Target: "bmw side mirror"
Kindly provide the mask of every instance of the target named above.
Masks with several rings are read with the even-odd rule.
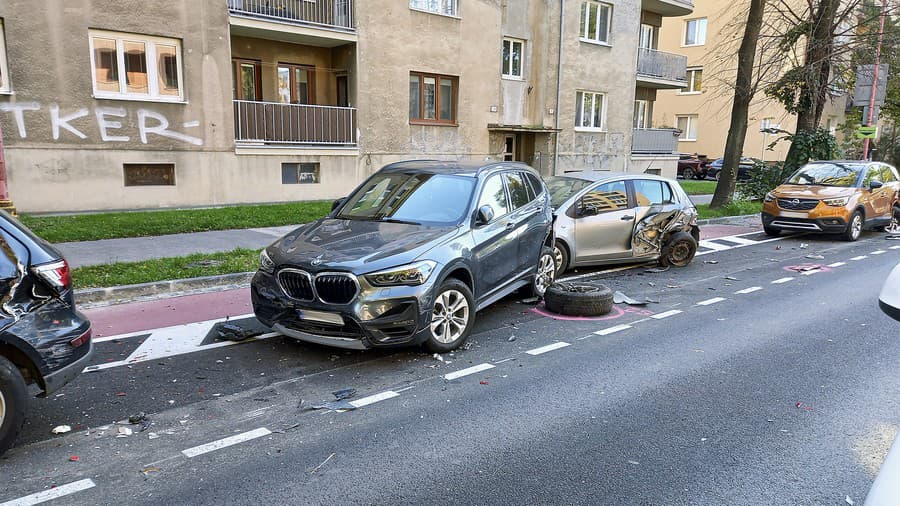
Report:
[[[476,226],[487,225],[494,217],[494,211],[490,205],[485,205],[480,207],[477,211],[476,218]]]
[[[883,183],[877,180],[870,181],[868,189],[873,190],[878,189],[882,187],[883,187]]]
[[[332,204],[331,209],[333,211],[342,205],[346,199],[347,198],[341,198],[334,200]]]

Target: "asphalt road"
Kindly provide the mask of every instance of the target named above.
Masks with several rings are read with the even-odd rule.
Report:
[[[875,299],[886,275],[900,259],[899,243],[868,233],[856,244],[815,236],[793,237],[707,254],[685,269],[649,273],[644,267],[598,275],[607,284],[633,297],[648,296],[659,301],[642,308],[619,306],[603,320],[555,320],[513,297],[480,313],[470,348],[438,359],[417,350],[348,352],[293,342],[280,337],[125,365],[85,374],[53,398],[37,401],[19,446],[0,460],[0,502],[41,492],[62,495],[59,504],[845,504],[846,497],[861,503],[900,424],[900,325],[879,312]],[[148,338],[140,336],[98,344],[98,365],[127,357]],[[343,388],[354,388],[357,408],[346,412],[310,409]],[[141,411],[148,414],[149,427],[113,423]],[[49,429],[65,422],[77,427],[70,434],[53,437]],[[817,264],[811,275],[789,269]],[[478,371],[445,380],[457,372]],[[118,434],[126,425],[134,434]]]

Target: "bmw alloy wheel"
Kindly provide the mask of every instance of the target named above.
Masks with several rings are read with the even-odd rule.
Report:
[[[448,344],[458,340],[464,333],[470,321],[470,309],[466,297],[460,292],[454,289],[450,289],[439,294],[435,301],[432,317],[431,332],[437,342]]]
[[[557,265],[555,258],[557,255],[558,248],[554,248],[554,254],[542,253],[539,260],[534,285],[535,291],[538,296],[543,296],[549,286],[554,282]]]

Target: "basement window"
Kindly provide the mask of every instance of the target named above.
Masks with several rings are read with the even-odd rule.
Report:
[[[319,163],[282,163],[282,184],[316,184],[320,183],[320,167]]]
[[[124,179],[124,184],[126,187],[133,186],[175,186],[175,165],[172,163],[123,163]]]

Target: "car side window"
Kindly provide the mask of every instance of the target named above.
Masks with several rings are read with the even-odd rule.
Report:
[[[883,165],[881,168],[882,178],[881,176],[881,181],[885,183],[893,182],[897,181],[897,178],[893,171],[891,167],[887,165]]]
[[[668,191],[668,195],[665,194],[662,182],[653,180],[634,179],[633,182],[635,194],[635,198],[638,206],[646,206],[659,205],[671,202],[671,190]]]
[[[529,180],[525,173],[519,171],[518,175],[522,180],[526,189],[528,196],[528,200],[529,202],[535,199],[536,193],[533,187],[533,183]]]
[[[525,173],[526,179],[529,181],[532,188],[535,196],[541,195],[543,191],[544,186],[539,178],[530,173]]]
[[[478,202],[478,209],[485,205],[489,205],[493,209],[495,217],[503,216],[509,212],[509,207],[503,182],[500,174],[495,174],[487,179],[483,186],[481,195]]]
[[[872,166],[867,169],[867,171],[862,184],[866,187],[873,181],[878,180],[876,181],[881,181],[880,172],[879,167],[875,166]]]
[[[523,180],[521,174],[512,172],[506,172],[504,175],[510,195],[513,210],[517,209],[528,204],[530,202],[529,193]]]
[[[626,209],[629,207],[626,186],[624,181],[618,181],[603,184],[591,190],[584,195],[580,201],[581,210],[592,209],[594,213],[600,213]]]

